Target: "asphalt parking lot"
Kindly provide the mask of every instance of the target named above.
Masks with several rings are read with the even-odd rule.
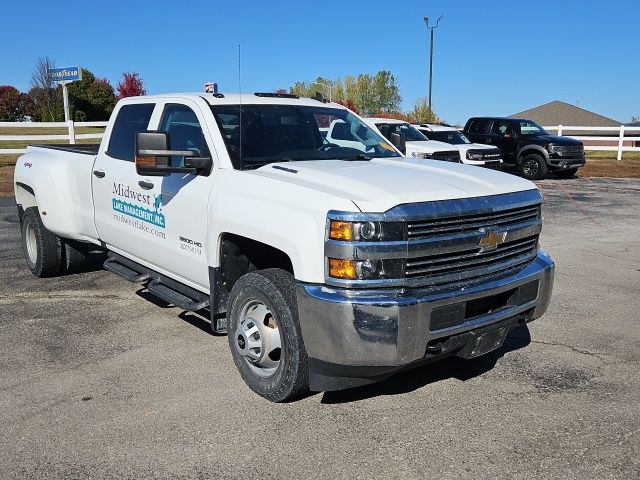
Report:
[[[206,320],[150,300],[140,288],[100,269],[45,281],[33,278],[26,268],[19,245],[18,221],[13,199],[0,199],[0,473],[1,478],[501,478],[626,479],[640,476],[640,180],[590,179],[539,181],[545,199],[542,244],[557,262],[555,295],[547,315],[526,327],[515,331],[499,351],[471,362],[453,359],[398,375],[383,383],[350,391],[316,394],[291,404],[272,404],[252,393],[240,379],[228,351],[226,338],[211,336]]]

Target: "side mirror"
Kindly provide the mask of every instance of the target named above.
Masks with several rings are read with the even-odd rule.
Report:
[[[190,150],[169,150],[169,135],[165,132],[144,131],[146,132],[138,132],[136,136],[136,154],[135,158],[136,170],[139,175],[148,176],[166,176],[172,173],[189,173],[198,174],[199,172],[210,168],[212,161],[210,157],[197,157],[196,153]],[[171,166],[171,156],[185,157],[184,167],[177,167]]]
[[[402,133],[392,133],[390,137],[390,140],[393,145],[404,154],[406,154],[406,136]]]

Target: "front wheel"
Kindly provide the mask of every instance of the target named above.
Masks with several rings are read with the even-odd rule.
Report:
[[[281,402],[291,400],[308,392],[309,385],[308,361],[299,324],[294,280],[290,273],[279,269],[268,269],[245,274],[235,283],[230,294],[228,312],[228,340],[234,361],[243,379],[254,392],[273,402]]]
[[[547,168],[545,160],[541,155],[531,154],[524,157],[519,164],[519,170],[523,177],[529,180],[539,180],[544,178],[547,172]]]

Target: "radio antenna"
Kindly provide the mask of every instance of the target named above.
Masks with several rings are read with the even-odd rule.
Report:
[[[240,141],[239,150],[239,162],[241,166],[243,165],[242,146],[242,129],[243,125],[242,118],[242,95],[241,72],[241,46],[242,45],[238,44],[238,78],[239,100],[239,143]]]

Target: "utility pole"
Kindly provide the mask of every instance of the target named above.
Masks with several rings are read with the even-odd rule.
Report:
[[[430,112],[432,112],[432,86],[433,54],[434,34],[434,30],[438,27],[439,23],[443,17],[442,14],[437,20],[435,26],[429,26],[429,18],[424,16],[424,20],[428,30],[430,31],[430,48],[429,71],[429,82],[428,103],[428,107]]]

